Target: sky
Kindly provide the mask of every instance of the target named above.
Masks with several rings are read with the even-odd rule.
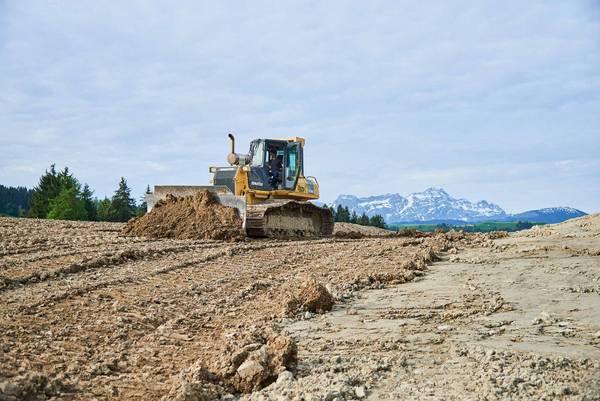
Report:
[[[600,212],[600,1],[430,1],[287,1],[283,2],[241,1],[155,1],[0,1],[0,184],[33,187],[52,162],[59,168],[66,166],[83,182],[89,183],[99,197],[110,196],[123,175],[138,197],[148,185],[173,184],[206,185],[210,177],[208,166],[226,165],[229,132],[236,134],[238,151],[245,151],[251,138],[306,137],[305,173],[318,177],[323,201],[330,202],[340,194],[366,195],[419,192],[431,186],[442,187],[455,197],[495,202],[509,212],[555,206],[572,206],[588,212]]]

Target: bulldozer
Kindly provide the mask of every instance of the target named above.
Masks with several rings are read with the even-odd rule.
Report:
[[[228,167],[209,167],[209,172],[213,174],[210,185],[198,186],[183,186],[161,185],[155,186],[153,191],[145,195],[148,211],[160,200],[170,195],[178,197],[191,196],[200,191],[209,190],[222,205],[235,208],[241,217],[246,235],[250,237],[289,238],[306,238],[330,236],[333,232],[334,220],[331,211],[325,207],[320,207],[310,202],[319,198],[319,185],[316,177],[304,175],[304,138],[296,137],[285,139],[252,139],[248,154],[236,153],[234,135],[229,133],[230,151],[227,157]]]

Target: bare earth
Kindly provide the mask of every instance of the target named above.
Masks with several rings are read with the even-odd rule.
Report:
[[[249,240],[238,242],[131,238],[119,235],[123,225],[0,218],[0,400],[92,400],[152,400],[265,399],[327,400],[368,399],[453,400],[533,399],[600,400],[600,215],[595,215],[506,237],[450,234],[426,238],[377,237],[357,239],[336,238],[308,241],[269,241]],[[332,312],[308,311],[304,297],[307,282],[321,283],[335,301]]]

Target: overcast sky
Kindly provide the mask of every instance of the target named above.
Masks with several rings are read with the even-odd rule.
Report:
[[[407,194],[433,186],[444,187],[452,196],[493,201],[510,212],[565,204],[589,212],[600,211],[600,2],[592,1],[423,2],[419,1],[199,2],[0,1],[0,184],[33,186],[48,165],[68,166],[81,181],[89,183],[98,196],[111,195],[121,176],[125,176],[138,197],[148,184],[207,184],[209,165],[224,165],[228,147],[226,133],[236,133],[241,151],[253,137],[305,136],[305,173],[318,177],[324,202],[341,194],[369,195],[392,192]]]

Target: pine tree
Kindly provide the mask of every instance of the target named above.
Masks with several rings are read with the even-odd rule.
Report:
[[[336,213],[335,209],[333,205],[327,207],[330,209],[332,216],[335,222],[336,220],[337,222],[336,218]]]
[[[74,189],[76,194],[80,195],[81,186],[79,182],[69,171],[68,167],[66,167],[58,173],[57,178],[58,184],[60,189],[59,193],[64,189]]]
[[[341,205],[337,205],[334,215],[334,221],[336,222],[340,222],[343,220],[341,220],[343,216],[343,208]]]
[[[344,207],[344,212],[343,214],[344,222],[350,222],[350,218],[351,218],[350,212],[348,207]]]
[[[41,176],[38,184],[34,189],[29,206],[28,216],[35,218],[46,218],[48,214],[50,200],[56,198],[60,192],[60,186],[54,164],[51,164],[50,171],[46,170],[44,174]]]
[[[96,205],[93,198],[93,191],[89,187],[87,183],[85,183],[81,195],[81,199],[83,200],[85,209],[87,214],[87,219],[91,221],[97,221],[97,212]]]
[[[365,226],[368,226],[370,222],[369,219],[369,217],[363,212],[361,216],[358,219],[358,224]]]
[[[127,184],[126,180],[122,177],[120,181],[119,186],[114,195],[112,199],[112,207],[114,214],[114,220],[120,222],[126,222],[130,219],[135,216],[136,207],[135,200],[131,196],[131,191]]]
[[[350,222],[354,224],[356,224],[358,221],[358,217],[355,211],[353,211],[351,216],[350,218]]]
[[[103,200],[96,200],[96,204],[97,216],[98,221],[115,221],[115,218],[111,200],[105,197]]]
[[[49,219],[72,220],[87,220],[87,214],[83,200],[79,196],[75,188],[71,187],[66,187],[61,190],[60,194],[49,202],[49,211],[47,216]]]
[[[350,213],[348,207],[343,207],[342,205],[338,205],[336,209],[335,216],[335,221],[340,222],[350,222]]]
[[[374,215],[373,217],[372,215],[369,221],[369,225],[381,228],[386,228],[386,225],[384,220],[382,216],[380,215]]]

